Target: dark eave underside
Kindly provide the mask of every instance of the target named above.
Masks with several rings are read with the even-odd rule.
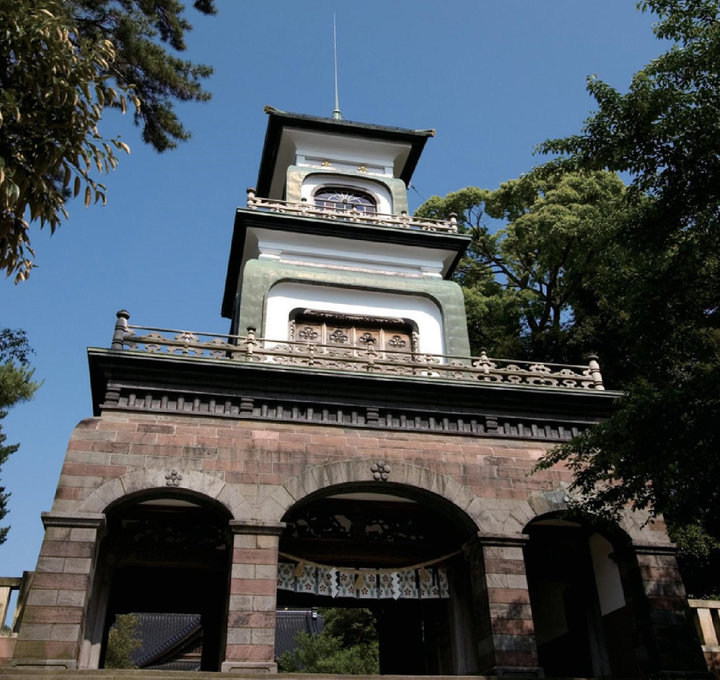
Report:
[[[408,158],[399,176],[408,185],[428,137],[434,136],[434,130],[415,130],[362,123],[345,120],[337,120],[300,114],[281,112],[266,106],[269,118],[256,188],[259,196],[267,196],[269,192],[283,128],[291,128],[361,137],[371,140],[393,141],[407,144],[411,147]]]

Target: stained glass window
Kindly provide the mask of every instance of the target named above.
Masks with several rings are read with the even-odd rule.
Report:
[[[349,211],[353,210],[365,213],[375,213],[377,209],[377,204],[374,198],[369,194],[359,190],[337,187],[322,187],[315,194],[315,205],[319,207],[326,208],[338,211]]]

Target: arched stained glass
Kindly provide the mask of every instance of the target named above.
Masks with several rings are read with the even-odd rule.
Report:
[[[377,210],[377,204],[374,198],[369,194],[355,189],[339,187],[322,187],[315,194],[315,205],[319,207],[326,208],[338,211],[349,211],[353,210],[365,213],[375,213]]]

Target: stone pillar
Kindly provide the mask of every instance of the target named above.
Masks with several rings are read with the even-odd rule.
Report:
[[[646,604],[646,612],[637,611],[641,624],[641,632],[647,651],[647,667],[643,669],[646,674],[687,677],[712,677],[707,670],[700,643],[689,616],[688,602],[675,557],[676,548],[672,545],[642,544],[634,541],[632,546],[637,562]]]
[[[16,667],[53,666],[76,669],[84,626],[98,542],[105,525],[105,514],[67,514],[54,512],[42,514],[45,535],[19,627],[12,665]]]
[[[478,622],[478,653],[480,673],[487,675],[519,675],[542,677],[543,673],[538,664],[537,650],[524,561],[523,546],[529,537],[518,535],[513,536],[478,534],[477,538],[468,542],[465,547],[470,563],[474,605]]]
[[[279,539],[285,523],[271,523],[231,521],[230,527],[234,534],[225,658],[221,668],[222,672],[277,672],[277,667],[274,658],[278,551]]]

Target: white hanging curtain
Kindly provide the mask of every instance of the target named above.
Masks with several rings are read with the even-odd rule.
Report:
[[[449,588],[447,571],[444,567],[434,566],[458,554],[459,551],[431,561],[397,569],[378,569],[338,567],[314,563],[285,553],[280,553],[280,557],[286,560],[278,564],[278,588],[300,593],[308,593],[337,598],[382,599],[436,599],[449,597]]]

